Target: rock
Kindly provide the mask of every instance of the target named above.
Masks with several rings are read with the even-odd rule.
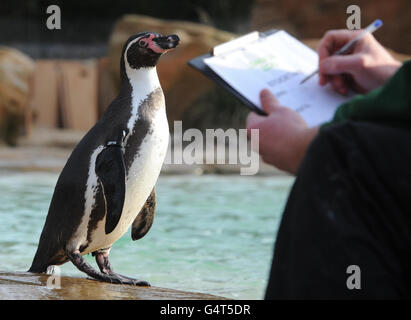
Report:
[[[347,7],[352,3],[346,1],[332,0],[278,0],[274,1],[262,0],[255,0],[251,16],[251,29],[256,30],[265,30],[274,28],[279,29],[284,29],[300,39],[307,38],[321,38],[328,29],[341,29],[346,28],[346,21],[349,16],[346,12]],[[361,8],[361,27],[365,27],[370,23],[377,18],[382,19],[385,25],[375,33],[375,37],[384,45],[394,49],[398,52],[411,54],[411,34],[408,32],[411,27],[411,19],[409,18],[410,6],[409,0],[386,1],[384,0],[362,0],[355,3]]]
[[[170,123],[183,118],[184,113],[192,104],[196,100],[203,94],[209,91],[214,85],[213,83],[200,73],[187,65],[188,60],[208,52],[217,44],[228,41],[234,38],[234,34],[223,31],[204,25],[189,22],[179,21],[167,21],[139,15],[126,15],[116,23],[109,42],[109,54],[111,69],[117,84],[120,84],[119,66],[122,48],[126,40],[133,34],[144,31],[153,31],[165,34],[176,34],[180,37],[181,42],[178,48],[168,53],[161,58],[157,67],[160,80],[166,97],[168,118]]]
[[[91,279],[68,277],[61,277],[60,288],[47,288],[47,282],[50,276],[43,274],[36,274],[23,272],[19,273],[15,272],[0,272],[0,300],[104,300],[114,300],[118,299],[125,300],[161,300],[165,299],[170,300],[219,300],[224,298],[207,294],[187,292],[156,287],[137,287],[126,285],[122,285],[99,282]]]
[[[35,68],[34,61],[27,56],[15,49],[6,47],[0,47],[0,141],[4,141],[8,144],[15,145],[20,130],[28,128],[30,117],[28,105],[30,86],[30,80]]]

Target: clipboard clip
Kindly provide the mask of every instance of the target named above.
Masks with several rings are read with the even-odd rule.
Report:
[[[260,34],[258,31],[254,31],[238,38],[216,46],[212,49],[212,55],[215,56],[220,56],[228,52],[230,52],[239,49],[249,43],[256,41],[260,38]]]

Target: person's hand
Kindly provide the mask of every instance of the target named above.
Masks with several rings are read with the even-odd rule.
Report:
[[[397,70],[402,64],[393,58],[376,40],[373,36],[369,33],[356,44],[352,52],[346,55],[333,56],[331,55],[359,34],[363,30],[350,31],[352,30],[331,30],[326,33],[320,42],[318,49],[319,59],[319,82],[321,86],[329,83],[333,86],[334,90],[342,94],[347,94],[350,87],[359,92],[364,93],[383,85]]]
[[[282,170],[296,174],[308,146],[318,131],[318,128],[309,128],[303,118],[296,112],[280,105],[274,96],[269,90],[266,89],[261,91],[260,96],[262,107],[269,116],[260,116],[253,112],[249,114],[247,121],[247,129],[250,135],[251,129],[259,129],[259,152],[264,162],[268,163],[277,167]]]

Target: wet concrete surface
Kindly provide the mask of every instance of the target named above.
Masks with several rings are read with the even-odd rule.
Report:
[[[0,300],[120,300],[204,300],[219,300],[225,298],[206,294],[180,291],[156,287],[141,287],[126,285],[105,283],[90,279],[69,277],[61,277],[60,282],[60,288],[58,288],[58,282],[52,280],[51,276],[44,274],[37,274],[25,272],[0,272]]]

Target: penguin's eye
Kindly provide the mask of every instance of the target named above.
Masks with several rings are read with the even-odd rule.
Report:
[[[138,43],[140,47],[146,47],[147,46],[147,42],[144,40],[140,40]]]

